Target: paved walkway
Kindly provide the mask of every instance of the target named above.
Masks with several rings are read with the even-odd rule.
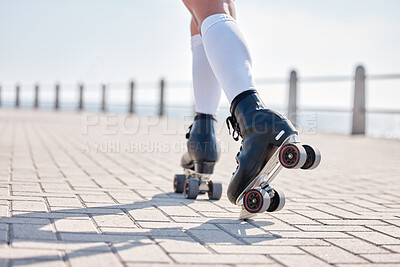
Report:
[[[307,130],[302,139],[319,147],[323,154],[323,161],[316,171],[284,170],[274,184],[285,191],[288,205],[280,212],[258,216],[252,221],[244,222],[237,220],[239,210],[228,202],[225,193],[220,201],[208,201],[204,195],[195,201],[184,199],[182,195],[172,193],[172,176],[180,172],[179,161],[184,145],[184,134],[189,122],[151,118],[98,117],[94,116],[47,112],[0,110],[0,266],[138,266],[174,264],[194,266],[208,264],[212,265],[247,266],[251,264],[274,266],[371,266],[384,264],[400,266],[400,141],[336,135],[316,135]],[[235,166],[234,156],[240,144],[233,141],[221,123],[219,134],[224,152],[214,177],[226,185]]]

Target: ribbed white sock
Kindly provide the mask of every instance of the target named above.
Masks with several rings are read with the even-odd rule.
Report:
[[[201,30],[203,43],[207,56],[208,60],[215,75],[230,102],[239,94],[244,91],[251,89],[255,89],[255,83],[252,74],[252,63],[251,56],[243,35],[235,20],[231,16],[224,14],[216,14],[208,17],[204,20],[201,26]]]
[[[192,42],[193,66],[193,83],[195,102],[195,106],[196,112],[207,114],[216,115],[217,112],[221,94],[221,87],[208,61],[200,34],[198,34],[193,36],[191,40]]]

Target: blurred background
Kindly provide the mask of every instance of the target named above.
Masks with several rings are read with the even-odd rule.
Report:
[[[189,26],[190,16],[181,1],[167,0],[71,0],[65,1],[43,0],[0,0],[0,91],[1,108],[35,108],[35,103],[39,109],[55,109],[73,111],[81,109],[92,112],[105,111],[123,113],[131,111],[141,115],[155,115],[161,113],[176,118],[193,115],[193,97],[191,81],[191,56]],[[291,71],[296,70],[297,114],[299,127],[318,131],[348,134],[352,132],[356,66],[364,66],[366,71],[365,84],[366,134],[373,137],[400,138],[400,0],[353,0],[321,1],[313,0],[295,1],[237,0],[238,20],[247,38],[253,57],[254,71],[260,94],[268,105],[287,114]],[[219,119],[223,120],[228,114],[229,104],[223,95],[220,105]]]

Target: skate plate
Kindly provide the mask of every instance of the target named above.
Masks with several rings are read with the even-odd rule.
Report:
[[[184,168],[184,175],[175,175],[175,177],[179,176],[179,178],[184,180],[179,182],[179,190],[177,190],[177,183],[174,178],[174,191],[177,193],[183,193],[186,199],[196,199],[199,194],[205,194],[207,193],[210,200],[219,200],[222,195],[222,183],[213,183],[210,178],[211,174],[205,174],[196,172],[191,169]]]

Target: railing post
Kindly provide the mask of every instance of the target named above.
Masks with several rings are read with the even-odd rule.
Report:
[[[165,83],[164,79],[161,79],[160,86],[160,95],[159,112],[159,116],[164,116],[164,97]]]
[[[289,93],[288,112],[288,116],[289,120],[294,124],[292,125],[296,125],[297,121],[296,122],[297,104],[297,75],[296,71],[292,70],[290,74]]]
[[[16,86],[16,92],[15,107],[18,108],[19,108],[20,104],[20,86],[18,83]]]
[[[134,91],[135,85],[134,81],[131,81],[130,84],[130,96],[129,109],[129,113],[133,114],[134,112]]]
[[[102,112],[106,112],[106,88],[107,88],[105,84],[103,84],[102,87],[102,99],[101,110]]]
[[[55,103],[54,107],[56,111],[57,110],[59,109],[59,100],[60,86],[58,82],[55,86]]]
[[[34,94],[34,107],[36,110],[39,106],[39,85],[40,84],[36,83],[34,89],[35,93]]]
[[[365,106],[366,98],[366,82],[365,84],[366,79],[365,68],[362,66],[357,66],[355,75],[354,98],[353,112],[352,131],[352,135],[359,134],[365,134],[366,109],[366,104]]]
[[[78,110],[81,111],[83,110],[83,100],[84,86],[83,84],[79,84],[79,101]]]

